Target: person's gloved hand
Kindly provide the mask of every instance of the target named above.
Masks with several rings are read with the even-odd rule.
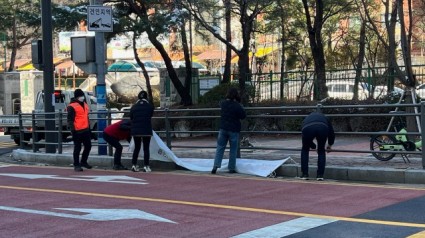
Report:
[[[310,149],[315,150],[316,149],[316,145],[313,141],[310,145]]]

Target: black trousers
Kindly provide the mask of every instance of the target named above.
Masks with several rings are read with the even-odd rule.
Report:
[[[115,148],[114,157],[114,165],[121,165],[121,159],[123,147],[120,143],[120,140],[112,136],[111,136],[104,132],[103,135],[103,139],[109,144],[113,147]]]
[[[74,148],[73,155],[74,162],[74,166],[79,166],[82,164],[87,163],[88,157],[90,153],[92,145],[91,142],[91,134],[89,130],[82,132],[73,133],[72,137],[73,137]],[[84,145],[84,149],[81,158],[81,162],[80,164],[79,157],[82,147],[82,145]]]
[[[312,144],[315,137],[317,141],[318,164],[317,176],[323,176],[324,174],[326,162],[326,155],[325,148],[328,136],[329,131],[327,126],[321,125],[312,125],[307,127],[302,130],[302,139],[301,162],[301,169],[303,175],[308,175],[309,169],[308,170],[309,158],[309,153],[310,147]]]
[[[146,166],[149,166],[150,155],[150,151],[149,146],[150,148],[150,143],[151,137],[149,136],[135,136],[133,137],[134,143],[134,149],[132,159],[132,164],[135,165],[137,164],[138,156],[140,152],[142,141],[143,141],[144,162],[145,167]]]

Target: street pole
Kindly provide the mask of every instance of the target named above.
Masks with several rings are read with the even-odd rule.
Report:
[[[101,132],[98,133],[98,155],[107,155],[107,146],[102,133],[106,126],[106,88],[105,79],[106,69],[105,65],[106,59],[106,55],[104,33],[96,31],[95,34],[95,40],[96,68],[97,74],[96,91],[98,115],[97,130]],[[96,6],[102,6],[104,1],[100,0],[90,0],[90,5]]]
[[[46,148],[46,153],[56,153],[56,148],[55,144],[56,136],[54,132],[55,130],[55,120],[53,100],[52,100],[54,88],[53,56],[52,31],[52,19],[51,4],[51,0],[41,0],[41,9],[42,15],[41,19],[42,27],[42,36],[43,68],[44,97],[44,104],[46,116],[45,127],[46,131],[45,134]]]

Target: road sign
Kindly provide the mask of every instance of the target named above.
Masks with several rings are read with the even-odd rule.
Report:
[[[112,15],[112,7],[108,6],[88,6],[87,10],[88,14],[88,30],[90,31],[107,32],[112,32],[113,30]]]

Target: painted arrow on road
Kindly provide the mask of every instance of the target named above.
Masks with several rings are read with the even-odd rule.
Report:
[[[27,174],[5,173],[0,173],[0,176],[5,176],[21,178],[30,179],[52,179],[69,180],[78,181],[101,182],[118,183],[131,184],[148,184],[145,180],[137,178],[135,178],[127,176],[83,176],[65,177],[61,177],[57,175],[53,175],[31,174]]]
[[[135,209],[97,209],[75,208],[55,208],[55,209],[86,213],[88,214],[80,215],[70,214],[64,213],[44,211],[39,210],[27,209],[12,207],[4,206],[0,206],[0,210],[19,212],[34,214],[53,216],[66,218],[70,218],[83,220],[100,221],[111,221],[133,219],[140,219],[156,221],[160,222],[175,223],[173,221],[142,211]]]

